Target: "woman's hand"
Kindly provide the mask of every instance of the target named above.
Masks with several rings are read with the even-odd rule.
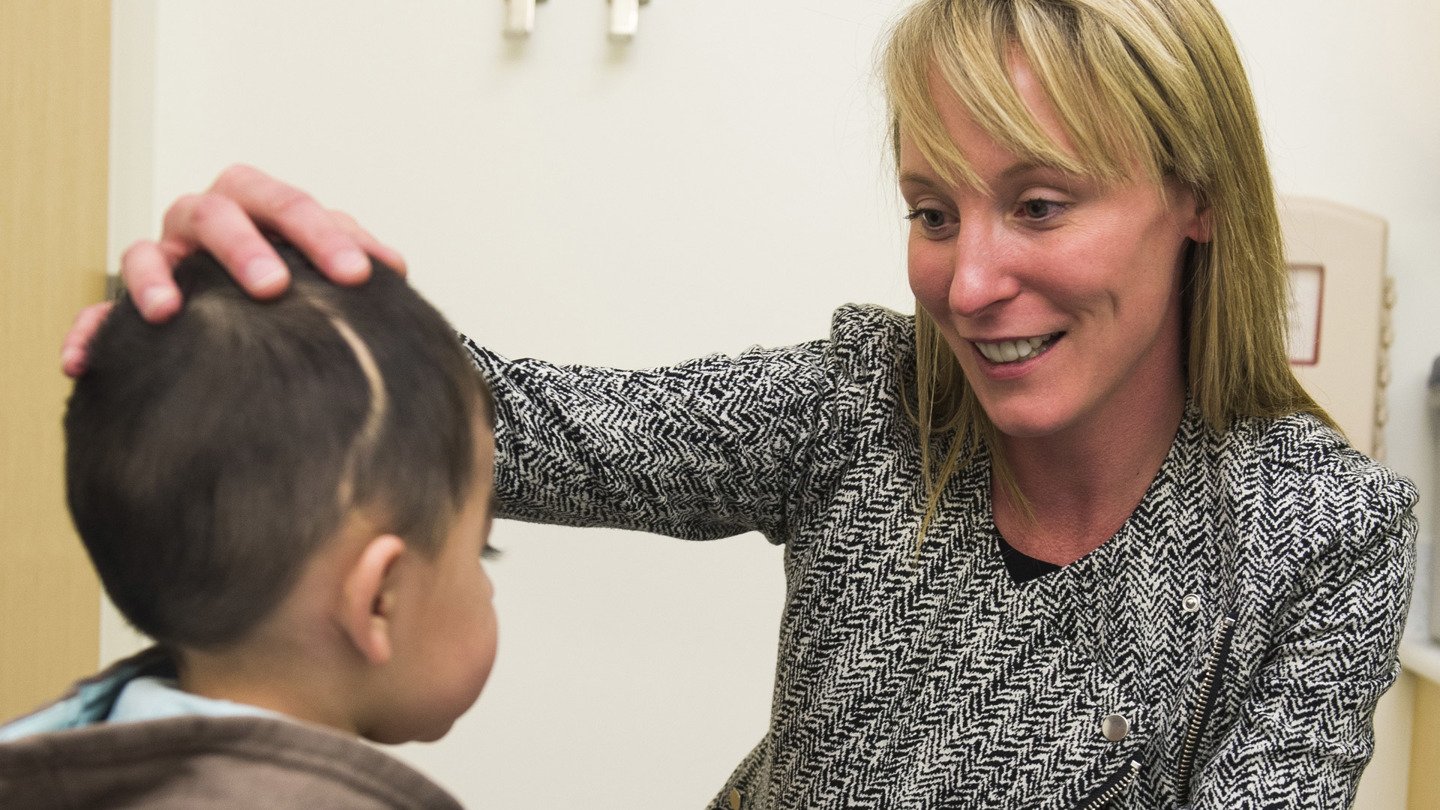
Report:
[[[253,297],[264,299],[279,295],[289,284],[288,272],[259,230],[272,231],[298,247],[327,277],[340,284],[356,284],[368,278],[370,265],[367,254],[403,273],[406,265],[399,253],[379,242],[346,214],[324,208],[308,194],[249,166],[237,165],[225,170],[204,193],[182,196],[167,209],[159,241],[138,240],[123,254],[121,274],[128,291],[146,320],[159,324],[173,316],[180,308],[180,294],[172,279],[174,265],[190,253],[203,249],[212,253]],[[84,370],[88,343],[109,310],[107,305],[96,305],[82,310],[62,346],[62,365],[66,375],[76,376]]]

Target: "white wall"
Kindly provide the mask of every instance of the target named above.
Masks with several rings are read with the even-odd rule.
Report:
[[[523,45],[501,41],[501,2],[126,0],[114,3],[116,78],[113,244],[155,231],[164,205],[236,160],[258,164],[350,212],[409,257],[416,283],[458,326],[505,353],[633,367],[820,336],[833,305],[868,300],[907,310],[899,217],[880,136],[883,116],[871,65],[877,35],[904,0],[777,0],[728,3],[656,0],[642,10],[639,37],[628,48],[604,39],[605,0],[553,0],[539,6],[537,35]],[[649,537],[501,524],[494,539],[507,555],[493,567],[502,625],[501,658],[485,697],[442,744],[401,749],[473,806],[669,808],[700,806],[765,728],[781,587],[778,553],[755,536],[698,546]],[[1390,462],[1429,490],[1429,449],[1422,390],[1430,359],[1440,348],[1440,319],[1425,317],[1440,288],[1427,238],[1440,218],[1440,144],[1440,5],[1425,0],[1220,0],[1252,70],[1281,190],[1326,197],[1379,213],[1391,222],[1391,270],[1401,287],[1392,360]],[[1367,784],[1368,807],[1398,807],[1400,793]],[[131,643],[110,617],[102,650],[107,658]],[[1404,760],[1372,768],[1394,782]]]

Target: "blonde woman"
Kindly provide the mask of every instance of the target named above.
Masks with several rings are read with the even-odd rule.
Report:
[[[895,27],[884,59],[901,189],[910,209],[909,276],[918,306],[914,318],[860,305],[838,309],[829,339],[641,373],[510,361],[470,345],[498,400],[501,513],[520,519],[628,527],[698,539],[758,530],[785,546],[788,584],[770,729],[715,797],[713,808],[1207,808],[1348,806],[1372,749],[1371,712],[1397,674],[1396,652],[1411,583],[1414,487],[1352,449],[1289,373],[1283,345],[1285,279],[1272,186],[1247,81],[1225,26],[1207,0],[921,0]],[[256,295],[274,295],[286,284],[251,220],[286,234],[343,282],[366,273],[365,252],[395,264],[393,252],[297,190],[243,167],[171,207],[161,242],[137,244],[125,258],[129,290],[160,321],[178,306],[168,266],[195,247],[214,251]],[[66,365],[79,369],[90,312],[72,342]]]

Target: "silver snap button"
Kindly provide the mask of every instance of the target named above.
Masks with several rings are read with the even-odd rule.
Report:
[[[1192,613],[1198,611],[1201,605],[1201,600],[1199,596],[1195,594],[1189,594],[1184,597],[1182,601],[1182,610],[1186,613]]]
[[[1124,739],[1128,735],[1130,728],[1129,720],[1118,713],[1106,716],[1102,721],[1101,726],[1102,735],[1107,741],[1118,742]]]

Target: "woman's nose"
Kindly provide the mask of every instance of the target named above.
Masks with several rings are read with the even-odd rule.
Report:
[[[948,300],[951,312],[963,317],[981,316],[988,308],[1018,295],[1019,285],[1012,259],[1001,235],[986,225],[972,221],[961,226],[954,243],[953,270]]]

